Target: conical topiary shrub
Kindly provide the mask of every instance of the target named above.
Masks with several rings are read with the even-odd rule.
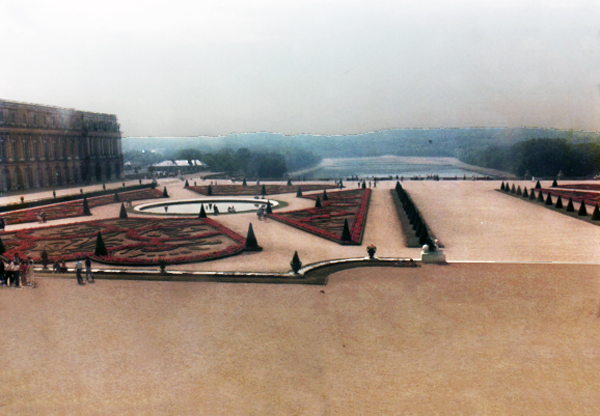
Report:
[[[101,232],[98,232],[96,242],[94,254],[96,256],[105,256],[108,254],[107,249],[103,240]]]
[[[1,237],[0,240],[0,255],[5,253],[6,251],[6,249],[3,243]]]
[[[543,193],[540,189],[537,200],[539,202],[545,202],[544,195],[543,197]]]
[[[244,178],[242,184],[242,186],[247,186],[247,182],[246,178]]]
[[[600,212],[598,204],[596,204],[591,219],[595,221],[600,221]]]
[[[302,197],[302,191],[300,186],[299,185],[296,196],[298,197]]]
[[[503,181],[501,184],[500,190],[504,191],[505,190],[505,186]]]
[[[163,197],[166,198],[170,197],[169,196],[168,191],[167,193],[167,189],[165,186],[163,192]]]
[[[83,215],[89,216],[93,215],[91,213],[87,199],[88,198],[84,198],[83,203]]]
[[[250,223],[248,228],[247,235],[245,242],[245,249],[248,250],[256,250],[260,248],[257,242],[257,240],[253,231],[253,228],[251,223]]]
[[[339,186],[341,189],[344,188],[343,180],[341,179],[340,178],[339,185]]]
[[[212,190],[212,186],[210,185],[208,185],[207,194],[207,196],[212,196],[213,194]]]
[[[552,187],[558,187],[557,181],[555,178],[551,186]]]
[[[302,266],[302,263],[299,258],[297,251],[295,251],[293,258],[290,264],[291,267],[294,273],[294,274],[298,274],[298,273]]]
[[[362,183],[362,189],[366,189],[366,183],[364,180]]]
[[[569,198],[569,201],[566,208],[566,212],[574,212],[574,204],[573,206],[572,198]]]
[[[204,208],[204,204],[202,204],[201,207],[198,218],[207,218],[207,216],[206,212]]]
[[[124,219],[128,218],[128,215],[125,207],[123,203],[121,205],[120,211],[119,218]]]
[[[261,191],[261,195],[265,196],[266,194],[267,196],[267,193],[265,185],[263,183]]]
[[[272,214],[272,206],[269,200],[268,200],[266,208],[266,213],[268,214]]]
[[[560,209],[564,208],[563,207],[562,199],[559,195],[558,198],[555,204],[555,208]]]
[[[553,205],[553,201],[552,200],[551,195],[552,194],[548,193],[545,201],[545,205]]]
[[[542,188],[541,185],[540,181],[538,180],[535,186],[535,189],[540,189]]]
[[[290,177],[287,182],[287,186],[292,186],[292,182]]]
[[[532,187],[529,198],[530,200],[534,200],[536,199],[535,192],[535,191]]]
[[[120,202],[120,198],[119,197],[118,192],[115,192],[114,197],[115,202]]]
[[[397,181],[395,186],[395,190],[396,192],[400,192],[402,188],[402,187],[399,182],[400,181]],[[502,190],[504,189],[504,185],[502,183]]]
[[[348,221],[347,219],[344,219],[344,223],[343,230],[341,236],[341,241],[344,242],[348,242],[352,240],[349,226]]]
[[[323,195],[323,201],[327,201],[328,200],[328,196],[326,191],[324,188]]]
[[[578,216],[586,216],[588,215],[585,203],[582,201],[580,205],[580,207],[578,211]]]
[[[514,194],[516,193],[516,189],[514,183],[511,188],[510,192]]]
[[[521,196],[522,195],[522,191],[520,185],[519,185],[517,189],[516,194],[517,196]]]
[[[319,196],[318,195],[316,200],[315,207],[318,208],[322,208],[322,206],[321,201]]]
[[[522,195],[524,198],[528,198],[529,196],[528,191],[526,187],[524,187],[523,190],[523,195]]]
[[[48,264],[50,263],[49,256],[46,250],[44,249],[41,254],[41,261],[44,269],[47,269]]]
[[[186,180],[184,186],[184,188],[189,188],[189,183],[187,179]]]

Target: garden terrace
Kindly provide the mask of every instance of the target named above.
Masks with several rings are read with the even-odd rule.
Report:
[[[162,259],[168,264],[190,263],[216,259],[240,253],[244,250],[245,238],[211,219],[131,218],[123,219],[115,218],[93,221],[89,221],[65,225],[24,229],[3,235],[3,240],[6,251],[3,256],[5,260],[10,259],[16,254],[23,258],[31,258],[36,262],[40,262],[44,249],[48,254],[50,259],[70,261],[83,257],[88,256],[101,263],[128,266],[141,266],[158,265]],[[100,231],[108,252],[107,256],[94,256],[97,235]]]
[[[16,224],[40,221],[40,214],[44,212],[47,220],[84,216],[83,200],[77,200],[75,201],[62,203],[17,211],[12,211],[8,213],[0,215],[0,217],[5,219],[8,224]],[[89,208],[105,205],[117,202],[127,202],[137,200],[155,199],[163,197],[163,192],[154,188],[139,190],[128,192],[119,192],[117,201],[114,192],[108,195],[94,197],[87,199]]]
[[[281,222],[341,244],[361,245],[371,191],[370,189],[357,189],[327,193],[327,200],[321,201],[321,194],[306,195],[302,198],[315,200],[319,199],[321,207],[317,207],[274,214],[269,214],[269,217]],[[344,228],[344,224],[347,219],[350,235],[350,240],[343,240],[342,235]]]
[[[263,186],[265,191],[264,195],[270,195],[290,193],[296,193],[299,187],[302,192],[307,192],[328,189],[337,189],[337,185],[315,184],[291,185],[264,184],[266,185],[211,185],[211,191],[209,194],[209,186],[190,186],[186,189],[208,196],[248,196],[263,195]]]

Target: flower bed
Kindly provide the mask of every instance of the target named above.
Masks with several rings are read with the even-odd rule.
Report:
[[[246,186],[240,185],[211,185],[212,196],[251,196],[262,195],[262,191],[263,185],[250,185]],[[304,185],[294,185],[290,186],[284,185],[279,185],[265,184],[266,195],[282,194],[287,193],[296,193],[299,186],[303,192],[307,192],[326,189],[334,189],[338,186],[332,185],[320,185],[314,184]],[[186,189],[208,196],[208,186],[191,186]]]
[[[40,216],[43,211],[46,216],[46,220],[75,217],[83,215],[83,200],[63,203],[28,209],[17,211],[12,211],[6,214],[0,215],[9,224],[27,223],[40,221]],[[144,189],[134,191],[118,193],[120,203],[136,200],[163,198],[163,192],[157,189]],[[114,194],[88,198],[88,207],[91,208],[116,202]]]
[[[46,250],[51,260],[59,260],[71,261],[82,257],[89,256],[98,262],[110,264],[138,266],[157,265],[162,259],[168,264],[199,262],[237,254],[244,250],[245,238],[209,218],[197,219],[132,218],[122,219],[115,218],[64,225],[26,229],[4,234],[2,238],[7,251],[2,255],[7,260],[17,254],[22,258],[31,258],[36,262],[40,262],[42,250]],[[101,232],[108,251],[108,256],[93,256],[98,231]]]
[[[343,244],[349,244],[360,245],[366,222],[371,189],[359,189],[346,191],[332,192],[328,194],[328,200],[321,202],[322,208],[312,208],[267,215],[271,218],[324,238]],[[345,219],[350,226],[351,241],[342,241],[341,238]],[[316,200],[317,195],[309,195],[304,198]]]
[[[583,202],[590,205],[600,204],[600,193],[582,191],[551,188],[549,189],[543,188],[538,190],[545,194],[549,194],[553,196],[560,197],[567,200],[571,197],[574,202]]]
[[[584,184],[559,184],[558,188],[571,189],[589,191],[600,191],[600,184],[591,184],[588,183]]]

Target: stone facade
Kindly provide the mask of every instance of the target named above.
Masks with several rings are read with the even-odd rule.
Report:
[[[123,166],[120,128],[115,115],[87,112],[70,109],[0,100],[0,192],[11,190],[23,190],[46,187],[51,187],[82,183],[103,182],[122,178]]]

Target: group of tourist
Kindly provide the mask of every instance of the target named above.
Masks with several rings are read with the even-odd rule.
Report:
[[[91,283],[95,283],[93,276],[91,259],[87,256],[83,264],[80,258],[78,258],[75,264],[75,269],[77,281],[79,285],[84,285],[84,277],[86,282]],[[64,260],[56,260],[53,266],[53,273],[67,273],[68,269]],[[84,264],[85,266],[85,277],[82,273]]]
[[[34,271],[34,264],[33,260],[20,259],[18,255],[15,255],[13,259],[10,263],[6,264],[0,259],[0,285],[5,286],[23,287],[24,286],[34,287],[34,282],[35,278]]]
[[[259,221],[266,220],[267,218],[267,213],[265,207],[266,206],[261,205],[257,211],[257,216]]]

